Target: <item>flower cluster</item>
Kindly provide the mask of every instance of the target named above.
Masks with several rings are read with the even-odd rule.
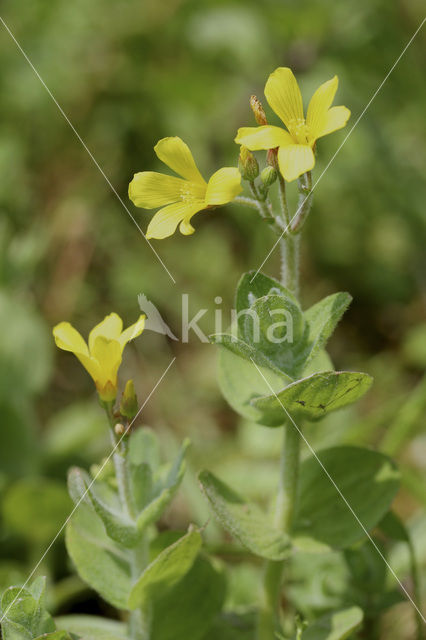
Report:
[[[277,149],[278,169],[284,179],[290,182],[311,171],[315,163],[315,146],[318,139],[345,126],[350,116],[350,110],[343,106],[331,106],[338,87],[337,76],[321,85],[312,96],[305,118],[301,93],[296,78],[288,67],[280,67],[269,76],[265,88],[265,96],[271,108],[283,122],[285,128],[268,124],[262,105],[252,95],[251,105],[259,126],[239,128],[235,141],[244,149],[253,151]],[[168,137],[159,141],[154,149],[159,159],[181,177],[172,176],[150,171],[136,173],[129,186],[129,197],[136,206],[148,209],[160,207],[149,224],[146,238],[163,239],[173,234],[178,226],[182,234],[187,235],[195,232],[190,220],[195,213],[208,210],[216,206],[231,202],[242,192],[240,171],[235,167],[227,167],[217,170],[206,183],[196,164],[188,147],[179,137]]]

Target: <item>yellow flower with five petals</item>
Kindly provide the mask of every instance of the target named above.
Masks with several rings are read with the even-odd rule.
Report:
[[[60,349],[71,352],[77,357],[94,381],[101,400],[105,402],[114,401],[117,393],[117,375],[122,359],[123,350],[127,343],[141,334],[145,325],[145,316],[141,315],[135,324],[123,331],[123,324],[121,318],[115,313],[111,313],[101,322],[91,330],[87,344],[79,332],[68,322],[62,322],[54,327],[53,332],[56,344]]]
[[[313,168],[315,163],[314,148],[316,140],[345,126],[350,116],[350,110],[343,106],[331,106],[338,86],[337,76],[322,84],[312,96],[305,119],[301,93],[296,79],[290,68],[280,66],[269,76],[265,88],[265,95],[270,106],[283,122],[286,129],[276,126],[264,125],[257,127],[245,127],[239,129],[235,141],[252,150],[270,149],[278,147],[278,161],[281,174],[287,181],[291,181]]]
[[[150,171],[136,173],[129,186],[129,197],[136,206],[148,209],[162,207],[153,217],[147,229],[146,237],[160,239],[166,238],[174,233],[178,225],[182,234],[189,235],[195,231],[190,222],[192,216],[196,213],[214,206],[225,204],[232,201],[241,191],[241,177],[237,168],[227,167],[220,169],[213,174],[208,182],[205,181],[198,169],[188,146],[178,137],[167,137],[158,142],[154,150],[160,160],[182,177],[177,177]]]

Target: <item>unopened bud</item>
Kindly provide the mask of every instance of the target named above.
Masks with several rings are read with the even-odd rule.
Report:
[[[133,380],[128,380],[125,386],[124,392],[123,392],[120,404],[120,412],[124,417],[132,419],[137,414],[138,410],[138,404],[137,397],[135,392]]]
[[[278,148],[273,148],[275,149],[269,149],[267,152],[267,164],[272,167],[278,171],[279,170],[278,161]]]
[[[248,148],[242,145],[240,149],[239,162],[239,169],[242,177],[246,180],[253,182],[259,174],[259,166],[257,161],[254,155],[250,152]]]
[[[250,98],[250,106],[254,114],[254,116],[258,125],[267,125],[267,120],[266,115],[261,102],[254,94]]]
[[[114,431],[117,436],[120,436],[124,435],[125,431],[125,428],[123,424],[119,423],[117,423],[114,427]]]
[[[266,166],[262,171],[260,175],[263,185],[267,188],[268,188],[276,181],[277,177],[277,173],[276,169],[272,166]]]

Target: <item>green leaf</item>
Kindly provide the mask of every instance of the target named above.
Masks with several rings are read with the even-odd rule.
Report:
[[[317,453],[319,461],[313,456],[303,461],[301,465],[298,503],[292,537],[295,545],[303,549],[311,550],[329,548],[345,548],[357,542],[366,536],[365,530],[369,531],[378,524],[388,510],[399,488],[399,474],[393,462],[386,456],[377,452],[350,446],[342,446],[323,450]],[[337,486],[351,508],[345,502],[336,487]],[[336,486],[325,473],[324,467],[330,475]]]
[[[66,543],[68,552],[81,578],[101,595],[107,602],[120,609],[126,609],[131,586],[131,572],[127,555],[124,550],[119,548],[107,535],[103,523],[91,507],[85,504],[81,504],[68,523],[66,533]]]
[[[159,485],[161,487],[160,492],[143,510],[137,518],[137,527],[140,532],[144,530],[148,526],[160,518],[164,511],[170,503],[181,483],[186,469],[185,456],[190,444],[190,440],[186,438],[174,462],[169,469],[165,478],[160,480]]]
[[[227,531],[231,533],[245,547],[258,556],[272,560],[281,560],[289,556],[290,544],[289,538],[279,531],[274,529],[265,513],[260,510],[256,505],[248,503],[228,486],[208,471],[202,471],[199,476],[201,487],[218,519]]]
[[[393,540],[405,542],[410,542],[410,539],[408,531],[403,522],[393,511],[389,511],[383,518],[378,525],[381,531],[389,538]]]
[[[339,321],[348,307],[352,299],[349,293],[343,292],[339,292],[329,296],[314,305],[304,313],[309,329],[309,333],[308,342],[312,345],[308,360],[312,360],[325,345]]]
[[[72,509],[72,505],[65,487],[60,482],[45,478],[32,478],[19,481],[12,485],[5,496],[2,507],[2,511],[5,524],[15,533],[40,545],[50,542],[63,526]]]
[[[86,640],[128,640],[125,624],[117,621],[90,615],[68,615],[56,618],[55,622],[58,627],[66,630]]]
[[[152,640],[173,640],[187,638],[193,640],[200,640],[211,626],[213,620],[220,611],[225,600],[226,583],[223,571],[217,569],[205,556],[199,556],[188,573],[170,589],[155,599],[153,607],[153,616],[151,636]]]
[[[249,309],[257,299],[269,295],[279,295],[287,298],[296,305],[300,305],[292,292],[285,287],[277,280],[261,273],[256,273],[254,270],[243,274],[237,286],[236,301],[236,308],[237,314],[246,309]],[[245,317],[241,316],[242,320]]]
[[[358,607],[355,606],[350,608],[333,613],[320,618],[309,625],[307,629],[302,634],[302,640],[344,640],[353,634],[353,632],[360,628],[363,618],[363,611]]]
[[[281,390],[286,381],[282,374],[278,375],[269,368],[260,367],[263,376],[257,371],[253,363],[238,356],[226,349],[221,347],[218,354],[218,380],[221,392],[231,407],[245,418],[254,422],[262,423],[263,417],[262,412],[252,405],[252,399],[270,394],[272,387],[275,392]]]
[[[288,418],[286,411],[296,420],[302,418],[313,420],[320,419],[328,413],[343,407],[358,400],[369,388],[372,383],[372,379],[368,374],[356,372],[328,372],[317,373],[290,384],[276,394],[253,399],[252,403],[262,414],[263,425],[272,426],[278,426],[283,424]]]
[[[176,542],[165,549],[150,563],[131,590],[126,608],[134,609],[149,601],[162,592],[170,588],[188,572],[192,566],[203,542],[199,530],[190,527],[188,533]]]
[[[141,428],[131,433],[129,440],[128,451],[128,458],[130,474],[130,479],[132,486],[132,492],[135,502],[135,506],[138,511],[142,511],[153,498],[153,476],[160,466],[160,452],[157,438],[154,432],[148,428]]]
[[[305,323],[300,307],[289,299],[278,295],[268,295],[256,300],[250,308],[250,314],[244,314],[239,322],[239,328],[242,340],[259,351],[285,375],[295,378],[303,365],[306,358],[306,346]]]
[[[152,429],[146,427],[137,429],[131,433],[128,445],[128,459],[130,464],[134,466],[138,466],[142,464],[149,464],[150,468],[154,471],[160,466],[160,451],[157,437],[156,436]]]
[[[253,361],[261,367],[267,367],[277,374],[283,380],[291,381],[291,379],[278,368],[273,361],[268,358],[264,353],[253,346],[230,334],[215,334],[208,337],[212,344],[216,344],[228,350],[232,353],[250,362]]]
[[[70,635],[68,632],[64,631],[53,631],[55,632],[44,634],[39,636],[34,640],[78,640],[78,636]]]
[[[32,638],[55,630],[55,626],[53,620],[44,605],[45,578],[40,577],[28,589],[19,587],[11,587],[4,592],[1,601],[1,609],[4,620],[2,624],[3,636],[4,640],[14,640],[20,638]]]
[[[126,547],[130,548],[136,545],[140,538],[140,534],[133,521],[121,512],[113,509],[107,504],[97,495],[96,488],[97,483],[93,482],[90,477],[84,470],[75,467],[70,470],[68,482],[71,496],[78,497],[77,503],[81,500],[86,500],[83,496],[87,496],[95,511],[101,519],[110,538]]]

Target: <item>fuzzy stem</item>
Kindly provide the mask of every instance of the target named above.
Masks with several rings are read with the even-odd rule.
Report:
[[[284,226],[284,234],[280,240],[281,260],[281,280],[284,285],[297,296],[299,295],[299,246],[300,244],[299,237],[291,235],[289,227],[291,223],[290,215],[286,197],[286,188],[284,179],[279,173],[279,189],[281,209],[281,213]]]
[[[275,522],[276,527],[288,535],[291,531],[296,502],[299,472],[300,450],[300,434],[290,421],[283,427],[284,437],[280,467],[280,480],[277,499]],[[280,596],[284,561],[268,561],[265,565],[263,577],[263,603],[258,622],[258,640],[271,640],[279,629],[280,617]]]
[[[300,434],[292,422],[288,421],[283,427],[284,437],[280,466],[280,479],[277,500],[275,522],[276,527],[288,535],[290,533],[296,504],[300,457]],[[265,565],[263,580],[263,600],[258,620],[257,640],[272,640],[280,626],[280,597],[284,562],[267,561]],[[285,232],[280,242],[282,261],[281,279],[283,284],[297,296],[299,292],[299,238]],[[284,179],[279,174],[279,188],[282,220],[286,229],[290,223],[290,216],[286,198],[285,183]]]
[[[306,172],[298,181],[299,197],[297,210],[293,220],[292,219],[290,230],[292,234],[298,234],[301,230],[310,212],[312,204],[312,177],[311,172]]]
[[[233,199],[232,203],[237,204],[245,205],[246,206],[259,210],[258,203],[257,201],[251,198],[244,196],[238,196]]]
[[[128,463],[128,446],[127,437],[126,435],[119,440],[119,444],[113,456],[118,492],[120,500],[123,510],[130,519],[134,520],[136,516],[133,496],[130,479],[130,473]],[[152,614],[150,602],[140,608],[130,612],[128,624],[130,640],[150,640],[151,634],[151,622]],[[148,550],[146,537],[142,536],[141,540],[133,548],[129,550],[129,559],[131,568],[132,580],[136,582],[148,564]],[[113,414],[113,403],[109,403],[104,405],[109,420],[114,445],[117,444],[114,428],[116,421]]]

